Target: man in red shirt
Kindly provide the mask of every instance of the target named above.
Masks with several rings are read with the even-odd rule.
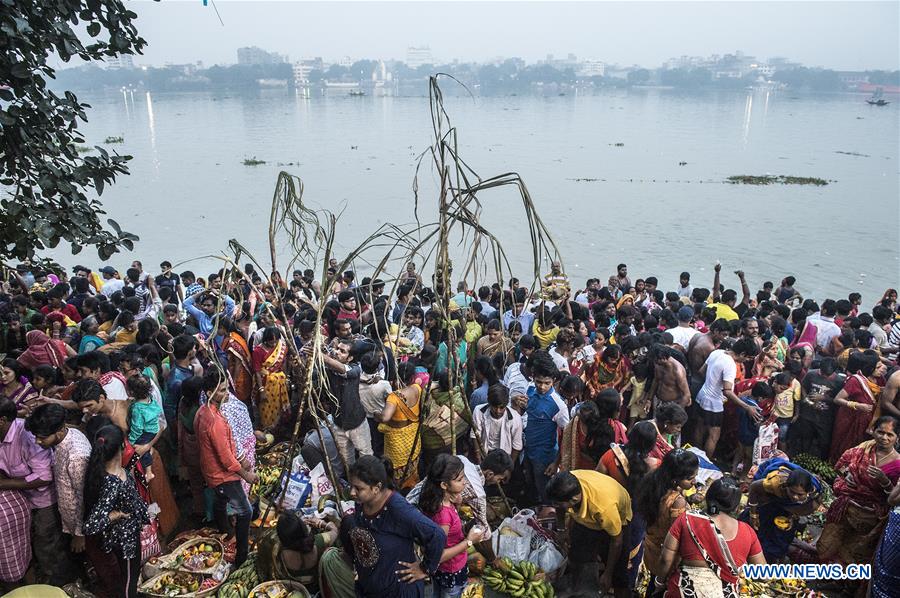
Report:
[[[56,285],[47,293],[48,305],[42,307],[41,311],[45,316],[52,312],[60,312],[76,323],[79,323],[82,319],[80,314],[74,306],[64,302],[64,299],[67,293],[65,285]]]
[[[239,462],[230,426],[219,410],[219,406],[228,396],[227,382],[214,367],[204,375],[203,386],[209,402],[198,410],[195,420],[195,431],[199,447],[201,470],[207,484],[216,493],[213,511],[217,526],[222,532],[236,536],[236,546],[235,567],[239,567],[247,558],[249,530],[252,513],[250,502],[240,483],[241,478],[252,485],[258,480],[256,474],[249,470],[247,464]],[[233,530],[227,514],[228,505],[235,512],[236,524]]]

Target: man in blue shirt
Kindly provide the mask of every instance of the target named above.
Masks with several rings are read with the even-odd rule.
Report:
[[[527,466],[526,471],[530,471],[539,504],[547,504],[545,491],[548,480],[557,471],[559,456],[558,435],[566,426],[570,420],[568,408],[554,389],[554,383],[558,370],[550,355],[544,350],[536,350],[529,360],[529,368],[532,373],[532,382],[527,391],[528,400],[526,410],[527,421],[524,431],[524,451]]]
[[[227,315],[233,312],[235,305],[234,301],[228,296],[220,293],[214,290],[210,290],[205,293],[189,296],[184,302],[184,309],[197,320],[199,332],[205,337],[209,337],[212,332],[214,327],[213,318],[219,313],[218,309],[220,302],[224,305],[223,313]],[[199,309],[195,304],[199,295]]]

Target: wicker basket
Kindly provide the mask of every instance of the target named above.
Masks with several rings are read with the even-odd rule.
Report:
[[[286,596],[290,596],[291,592],[300,592],[304,598],[310,598],[310,595],[306,588],[301,583],[289,580],[275,580],[273,581],[264,582],[252,588],[247,598],[253,598],[259,592],[265,592],[274,585],[279,584],[289,591]]]
[[[225,556],[225,548],[221,541],[215,538],[197,538],[187,541],[181,545],[165,557],[165,568],[174,569],[191,573],[210,574],[214,572],[216,568],[223,560]],[[181,553],[201,544],[213,546],[215,552],[219,552],[219,557],[212,566],[205,567],[198,569],[191,569],[185,566],[179,560]]]
[[[203,575],[191,572],[177,571],[166,571],[150,579],[139,587],[139,594],[152,597],[163,597],[170,596],[162,591],[155,591],[153,588],[161,581],[168,577],[177,575],[184,576],[189,576],[197,580],[198,586],[203,583],[204,579]],[[221,583],[209,588],[205,589],[178,595],[181,598],[200,598],[215,595]]]

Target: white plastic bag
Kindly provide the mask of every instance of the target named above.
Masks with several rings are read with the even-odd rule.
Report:
[[[522,521],[516,521],[512,518],[506,518],[498,529],[498,533],[494,535],[493,549],[499,557],[506,557],[515,562],[528,560],[531,552],[531,541],[534,531]]]
[[[552,573],[561,567],[565,563],[565,558],[557,549],[552,542],[546,542],[531,553],[528,560],[536,565],[547,574]]]
[[[321,496],[335,495],[335,490],[325,470],[325,465],[321,462],[311,471],[309,476],[312,484],[312,493],[311,497],[312,503],[315,506]]]
[[[753,449],[753,465],[758,465],[763,462],[774,456],[778,446],[779,432],[778,423],[774,422],[764,423],[760,425],[758,436],[754,442]]]

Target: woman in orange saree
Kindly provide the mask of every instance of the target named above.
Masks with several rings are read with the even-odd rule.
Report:
[[[278,329],[274,327],[268,327],[264,330],[261,344],[254,348],[252,356],[253,368],[256,376],[259,394],[258,399],[259,425],[263,429],[272,428],[278,421],[282,412],[289,409],[287,378],[284,370],[287,356],[287,350],[285,344],[281,339]]]
[[[227,355],[228,369],[234,388],[234,395],[249,407],[252,405],[253,392],[254,386],[252,360],[252,354],[244,337],[232,326],[224,337],[222,347]]]

